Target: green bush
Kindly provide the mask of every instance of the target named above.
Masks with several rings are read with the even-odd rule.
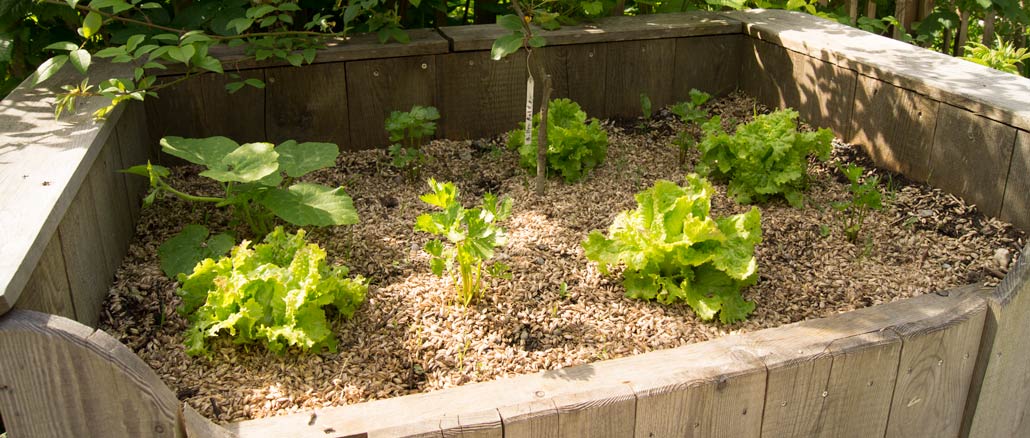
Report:
[[[547,160],[548,172],[560,174],[568,183],[580,180],[591,170],[604,162],[607,154],[608,140],[607,135],[596,118],[592,119],[587,124],[587,115],[578,104],[566,98],[551,100],[549,106],[547,130],[548,143]],[[537,164],[537,131],[540,121],[540,115],[536,114],[533,120],[533,143],[524,144],[524,128],[510,132],[508,138],[508,146],[518,150],[521,158],[519,163],[528,170],[535,172]]]

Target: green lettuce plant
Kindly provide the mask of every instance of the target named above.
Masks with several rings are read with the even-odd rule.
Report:
[[[608,274],[614,266],[624,266],[623,281],[627,297],[648,300],[656,300],[664,304],[686,302],[701,319],[709,320],[718,315],[721,322],[730,323],[743,320],[753,311],[755,304],[742,298],[741,289],[756,282],[758,268],[753,249],[761,240],[760,212],[754,206],[746,213],[720,218],[710,217],[711,197],[714,191],[710,182],[694,174],[686,176],[686,186],[681,187],[670,181],[660,180],[652,187],[636,195],[637,205],[636,210],[620,212],[609,229],[607,237],[598,231],[594,230],[582,244],[587,258],[598,263],[602,273]]]
[[[547,161],[548,170],[559,174],[568,182],[574,182],[581,179],[591,170],[604,162],[607,154],[608,140],[607,133],[601,128],[600,123],[596,118],[587,123],[587,115],[578,104],[566,98],[562,98],[550,101],[547,125],[548,140]],[[521,165],[531,172],[536,170],[536,145],[524,143],[524,122],[523,128],[510,132],[508,136],[508,146],[519,151]],[[540,119],[539,114],[533,117],[534,130],[539,128]]]
[[[420,149],[425,139],[433,136],[436,130],[436,122],[441,116],[436,108],[431,106],[427,107],[416,105],[408,112],[393,111],[386,120],[385,127],[389,135],[389,141],[396,142],[388,148],[394,166],[407,172],[410,179],[414,179],[425,160],[425,156]]]
[[[365,299],[367,284],[360,275],[349,279],[347,267],[331,267],[326,262],[326,252],[319,245],[305,242],[305,231],[300,229],[296,234],[285,233],[281,227],[277,227],[252,249],[247,239],[232,249],[231,255],[217,259],[207,258],[196,265],[191,274],[180,274],[182,305],[179,310],[190,322],[185,337],[188,355],[208,354],[207,339],[227,333],[239,344],[263,343],[270,351],[280,353],[290,346],[304,350],[335,352],[337,343],[324,309],[331,305],[341,315],[349,319]]]
[[[808,156],[814,156],[824,161],[830,157],[833,132],[824,128],[814,132],[799,132],[797,122],[798,113],[790,108],[758,116],[750,123],[738,125],[734,134],[727,133],[722,127],[720,119],[717,115],[703,125],[704,138],[697,146],[701,153],[701,158],[695,170],[699,173],[729,180],[728,194],[741,203],[762,202],[775,195],[782,195],[793,207],[803,207],[803,190],[807,182]]]
[[[458,190],[452,182],[440,183],[431,178],[428,183],[432,191],[419,197],[425,202],[442,210],[437,212],[421,214],[416,220],[415,231],[422,231],[447,238],[447,244],[437,239],[430,240],[423,248],[431,257],[431,269],[435,275],[442,276],[445,271],[452,275],[458,299],[462,304],[467,305],[482,293],[483,262],[492,258],[496,247],[504,246],[507,241],[507,233],[495,223],[505,220],[511,214],[512,200],[507,197],[499,199],[491,193],[486,193],[481,207],[466,209],[458,202]],[[503,277],[508,267],[500,263],[495,263],[487,269],[492,276]]]
[[[213,203],[221,207],[230,207],[237,220],[247,225],[255,235],[266,235],[274,226],[276,217],[296,226],[323,226],[356,224],[358,216],[351,199],[341,187],[333,188],[313,183],[295,182],[295,179],[314,171],[333,166],[339,153],[338,147],[330,143],[300,143],[290,140],[274,147],[271,143],[249,143],[241,145],[226,137],[213,137],[198,139],[189,139],[178,137],[166,137],[161,140],[162,150],[169,154],[206,167],[200,174],[217,182],[222,190],[222,196],[205,196],[189,194],[173,187],[165,180],[169,174],[168,168],[150,164],[134,166],[123,172],[149,177],[151,190],[144,200],[145,205],[149,205],[159,196],[170,194],[191,202]]]

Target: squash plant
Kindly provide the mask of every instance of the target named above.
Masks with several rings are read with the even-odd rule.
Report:
[[[438,110],[432,106],[424,106],[414,105],[409,112],[392,111],[385,122],[385,128],[389,135],[389,141],[396,142],[387,149],[392,158],[392,165],[407,172],[409,180],[414,180],[425,160],[425,156],[420,148],[426,138],[432,137],[436,131],[436,122],[440,117]]]
[[[484,195],[482,206],[470,209],[464,208],[457,200],[459,193],[453,182],[441,183],[432,178],[427,181],[432,191],[419,198],[432,206],[438,207],[442,211],[422,214],[416,220],[415,230],[445,237],[450,245],[445,245],[441,240],[433,239],[425,244],[424,249],[431,257],[431,268],[434,275],[441,276],[446,271],[452,274],[458,299],[463,305],[467,305],[481,294],[484,262],[493,256],[495,248],[507,244],[507,233],[495,224],[507,218],[511,214],[512,200],[507,197],[499,199],[489,192]],[[502,276],[508,267],[500,263],[496,263],[487,269],[492,276]]]
[[[634,211],[621,211],[609,228],[607,237],[598,231],[593,231],[582,244],[587,259],[598,263],[602,273],[608,274],[614,266],[624,266],[623,281],[627,297],[648,300],[656,300],[664,304],[686,302],[702,320],[711,320],[718,314],[721,323],[730,323],[743,320],[753,311],[755,304],[742,298],[741,289],[756,282],[758,268],[754,253],[755,245],[762,241],[759,210],[753,207],[746,213],[720,218],[710,217],[711,198],[714,192],[710,182],[694,174],[686,175],[686,185],[682,187],[670,181],[659,180],[650,188],[636,195],[637,207]]]

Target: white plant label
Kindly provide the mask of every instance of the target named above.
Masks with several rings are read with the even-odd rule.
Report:
[[[530,75],[527,80],[526,109],[524,144],[528,145],[532,143],[532,123],[534,99],[534,78]]]

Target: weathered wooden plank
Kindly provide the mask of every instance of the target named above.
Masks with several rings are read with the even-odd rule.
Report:
[[[134,225],[126,193],[125,175],[117,172],[121,167],[121,160],[117,136],[111,136],[93,166],[86,180],[91,191],[104,254],[107,259],[108,270],[104,272],[109,281],[124,257],[134,233]]]
[[[903,338],[901,355],[886,436],[897,438],[919,436],[948,437],[959,436],[969,388],[978,351],[986,313],[986,302],[971,299],[952,311],[938,317],[901,326],[894,330]]]
[[[465,139],[495,135],[517,128],[517,124],[524,116],[527,71],[524,56],[510,56],[500,61],[492,61],[488,52],[463,52],[437,56],[438,78],[438,98],[441,103],[441,127],[446,138]]]
[[[603,117],[605,109],[605,80],[607,44],[584,44],[580,45],[548,46],[535,51],[533,64],[536,81],[534,104],[538,112],[542,99],[542,74],[539,70],[541,58],[548,73],[552,78],[552,99],[561,98],[568,98],[579,104],[589,117]]]
[[[689,90],[694,88],[707,92],[715,96],[722,96],[737,89],[740,82],[739,60],[743,53],[746,36],[740,35],[677,38],[676,45],[673,83],[672,90],[673,101],[689,100]]]
[[[413,105],[430,106],[438,107],[436,84],[437,69],[435,56],[409,57],[351,62],[347,64],[347,73],[348,105],[359,110],[350,112],[350,138],[352,149],[365,149],[383,147],[389,144],[388,136],[385,130],[385,120],[391,111],[409,111]]]
[[[859,30],[828,20],[797,12],[777,10],[751,10],[721,13],[727,17],[744,22],[744,31],[754,37],[815,57],[941,101],[1025,130],[1030,130],[1030,80],[991,69],[906,43]]]
[[[348,99],[346,72],[346,63],[327,63],[301,67],[281,67],[265,69],[265,76],[268,83],[265,92],[265,125],[267,133],[266,140],[278,144],[286,140],[331,142],[345,149],[351,145],[350,133],[350,115],[360,115],[365,111],[350,111],[351,103]]]
[[[55,234],[45,249],[38,263],[15,306],[16,309],[32,310],[66,317],[71,319],[75,318],[74,307],[62,253],[61,245],[58,235]]]
[[[858,75],[853,71],[838,67],[830,63],[795,52],[764,41],[752,38],[747,44],[753,46],[751,50],[745,49],[745,61],[741,79],[744,88],[761,102],[775,108],[789,107],[798,110],[801,119],[816,127],[831,128],[837,136],[847,138]]]
[[[1014,128],[947,104],[941,104],[939,112],[930,163],[929,184],[956,195],[971,203],[976,204],[980,211],[992,216],[998,216],[1001,210],[1007,175],[1014,148],[1016,132]]]
[[[178,136],[190,138],[217,136],[226,136],[240,143],[266,140],[265,127],[265,90],[247,86],[230,95],[225,87],[228,83],[252,78],[265,81],[264,70],[245,70],[238,73],[240,79],[233,79],[227,75],[203,74],[162,90],[157,98],[149,98],[145,101],[148,129],[155,143],[164,136]],[[267,84],[266,88],[274,86],[290,87],[290,84]],[[163,164],[169,158],[163,154],[160,160]]]
[[[568,394],[562,394],[553,398],[558,412],[559,437],[567,438],[582,437],[615,438],[632,436],[634,430],[636,406],[636,397],[631,387],[627,385],[616,385]],[[562,374],[566,377],[573,378],[575,371],[589,369],[589,366],[575,368],[573,372]]]
[[[859,74],[859,84],[856,90],[854,113],[851,118],[849,143],[860,144],[880,167],[903,174],[916,181],[925,182],[929,175],[931,151],[939,106],[938,102],[914,92]]]
[[[68,208],[58,228],[66,270],[72,295],[77,321],[91,327],[96,327],[99,320],[100,311],[110,285],[112,268],[104,251],[104,238],[101,234],[101,228],[96,212],[93,192],[88,182],[84,182],[73,202]]]
[[[693,11],[685,13],[673,13],[631,17],[604,17],[590,23],[572,26],[564,26],[559,30],[545,31],[536,27],[535,32],[546,39],[548,46],[670,38],[704,35],[733,34],[740,33],[742,25],[736,20],[705,11]],[[511,32],[494,24],[482,25],[441,27],[440,32],[451,42],[452,50],[457,52],[468,51],[489,50],[495,39]]]
[[[116,108],[102,124],[93,122],[91,113],[108,103],[104,98],[87,98],[79,100],[76,112],[55,120],[53,116],[53,106],[59,85],[80,82],[83,78],[73,69],[64,69],[43,86],[31,87],[27,81],[0,102],[0,155],[4,156],[0,169],[0,205],[15,214],[0,214],[0,286],[0,315],[12,308],[35,268],[45,248],[53,237],[64,214],[122,113],[123,107]],[[122,71],[98,68],[97,73]]]
[[[489,410],[478,412],[458,415],[457,420],[460,427],[460,436],[468,438],[504,438],[504,432],[501,418],[497,410]]]
[[[1020,259],[996,289],[988,297],[988,311],[976,368],[969,395],[963,427],[963,436],[974,438],[1030,436],[1030,369],[1027,365],[1030,361],[1030,255],[1030,244],[1023,248]]]
[[[557,438],[559,434],[559,426],[558,413],[553,401],[549,399],[541,399],[520,404],[505,406],[497,409],[502,419],[504,438]]]
[[[121,163],[119,168],[124,169],[136,165],[145,164],[149,161],[156,163],[160,148],[158,143],[151,141],[146,122],[146,114],[144,104],[140,102],[129,102],[116,128],[117,142],[120,148]],[[136,176],[126,175],[125,178],[127,199],[133,223],[138,220],[142,200],[150,188],[146,178]]]
[[[1000,218],[1009,221],[1026,232],[1030,232],[1030,132],[1020,130],[1017,135],[1016,143],[1013,153],[1005,189],[1005,194]]]
[[[735,336],[712,342],[706,342],[704,346],[708,351],[703,362],[687,363],[666,360],[663,354],[652,353],[648,366],[639,370],[640,374],[631,380],[637,398],[634,436],[639,438],[676,436],[683,437],[760,437],[766,382],[766,370],[764,364],[736,342]]]
[[[646,94],[650,99],[655,109],[673,103],[671,95],[675,63],[669,61],[675,59],[676,41],[669,39],[618,42],[609,44],[607,50],[606,83],[605,87],[606,93],[605,117],[631,118],[641,116],[640,94]]]
[[[47,437],[100,436],[122,438],[146,436],[161,437],[185,437],[179,427],[179,404],[174,394],[141,359],[108,335],[60,317],[28,311],[17,310],[0,317],[0,343],[5,351],[0,357],[0,405],[4,412],[4,424],[12,437]]]

